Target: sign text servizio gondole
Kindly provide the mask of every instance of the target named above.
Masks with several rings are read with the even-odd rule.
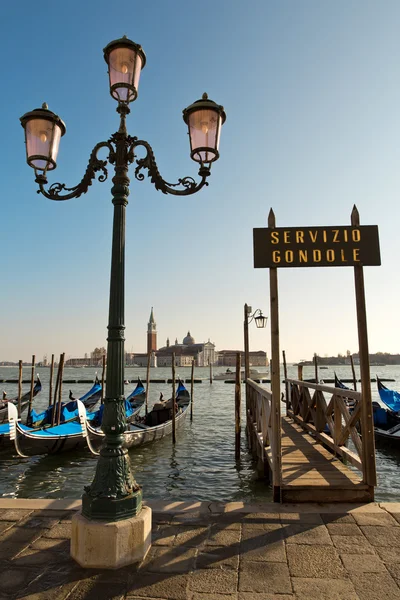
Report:
[[[379,244],[378,229],[377,225],[367,226],[304,227],[286,228],[253,228],[254,256],[254,268],[291,267],[377,265],[381,265]]]

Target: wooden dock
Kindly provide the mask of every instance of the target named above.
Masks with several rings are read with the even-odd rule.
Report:
[[[287,416],[274,416],[273,394],[268,388],[248,379],[246,383],[246,428],[249,445],[254,455],[258,457],[259,467],[272,483],[274,502],[317,502],[321,503],[344,502],[373,502],[376,482],[375,462],[370,457],[370,449],[362,442],[359,431],[362,414],[362,393],[323,385],[294,380],[287,380]],[[351,400],[357,404],[351,413],[345,400]],[[351,448],[346,443],[350,437],[353,443]]]
[[[360,475],[345,465],[328,450],[319,443],[290,418],[283,416],[282,420],[281,445],[282,451],[281,466],[282,464],[281,497],[281,502],[356,502],[368,502],[370,498],[369,493],[369,486],[363,483]]]

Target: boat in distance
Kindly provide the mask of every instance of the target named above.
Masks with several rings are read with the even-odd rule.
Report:
[[[224,373],[219,373],[214,375],[213,380],[236,380],[236,370],[232,370],[228,368]],[[261,372],[256,369],[250,367],[250,379],[261,379],[268,376],[268,371]],[[244,380],[245,376],[245,371],[242,367],[241,372],[241,379]]]

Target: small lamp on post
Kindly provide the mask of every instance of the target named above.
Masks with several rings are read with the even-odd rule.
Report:
[[[114,206],[109,303],[106,388],[102,426],[105,437],[92,483],[84,488],[82,499],[82,511],[73,518],[70,555],[83,567],[116,568],[142,560],[151,546],[151,509],[142,505],[142,490],[133,478],[127,450],[124,446],[124,434],[126,423],[124,391],[125,235],[125,211],[130,190],[129,165],[136,163],[134,175],[139,182],[146,178],[141,170],[147,170],[149,178],[156,188],[165,194],[188,196],[207,186],[211,163],[220,158],[218,149],[221,127],[226,118],[223,107],[208,99],[207,95],[184,110],[183,117],[189,129],[192,159],[199,165],[200,182],[191,177],[183,177],[175,183],[169,183],[163,179],[158,169],[153,150],[148,142],[129,135],[126,128],[126,117],[130,112],[129,104],[137,99],[141,71],[147,61],[142,47],[124,36],[108,44],[104,49],[104,57],[108,67],[110,95],[118,102],[116,109],[120,117],[119,129],[107,140],[99,142],[92,150],[84,176],[78,184],[69,188],[63,183],[53,183],[47,188],[47,172],[55,169],[59,143],[66,130],[63,121],[45,105],[26,114],[20,119],[25,132],[27,162],[35,171],[38,192],[51,200],[62,201],[77,198],[87,192],[96,176],[101,183],[108,178],[107,163],[114,167],[111,193]],[[135,151],[140,146],[147,152],[143,158],[138,158]],[[105,160],[98,157],[98,153],[104,150],[108,153]]]
[[[249,338],[248,327],[250,323],[254,320],[257,328],[265,328],[267,324],[267,320],[268,318],[263,315],[261,309],[256,309],[252,314],[252,307],[245,304],[244,307],[244,342],[245,364],[245,380],[249,378],[250,373],[249,362]]]

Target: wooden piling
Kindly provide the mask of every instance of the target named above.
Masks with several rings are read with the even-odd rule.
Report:
[[[286,405],[286,415],[287,413],[290,402],[289,391],[289,386],[287,380],[288,376],[287,375],[287,364],[286,359],[285,350],[282,351],[283,359],[284,374],[285,384],[285,391],[286,397],[285,401]]]
[[[353,384],[354,390],[357,391],[357,381],[354,364],[352,355],[350,355],[351,366],[352,368]]]
[[[102,372],[101,387],[102,385],[101,394],[101,404],[105,403],[104,402],[105,388],[105,379],[106,361],[106,357],[104,354],[102,357]]]
[[[297,367],[298,365],[298,380],[302,381],[303,379],[303,365],[298,364]]]
[[[18,416],[20,419],[21,415],[21,407],[22,387],[22,374],[23,366],[22,368],[23,361],[19,359],[19,367],[18,386]]]
[[[318,366],[318,358],[316,353],[314,353],[314,357],[313,358],[314,362],[315,376],[315,383],[317,384],[319,383]]]
[[[54,394],[52,414],[52,421],[51,423],[53,427],[56,423],[57,401],[58,403],[58,392],[60,377],[60,376],[61,354],[60,357],[57,372],[55,389]]]
[[[194,371],[195,361],[196,360],[192,359],[191,376],[191,386],[190,399],[191,397],[190,404],[190,420],[193,421],[193,403],[194,383]]]
[[[27,420],[27,425],[28,423],[29,425],[32,408],[33,396],[34,387],[35,373],[35,355],[32,355],[31,379],[30,392]]]
[[[208,363],[209,361],[209,370],[210,384],[214,383],[213,382],[213,379],[212,364],[209,359]]]
[[[240,353],[236,353],[236,368],[235,391],[235,460],[239,460],[240,458],[241,427],[241,413],[240,415],[241,407],[241,357]]]
[[[146,381],[145,402],[145,413],[147,416],[148,412],[148,396],[149,392],[150,376],[150,370],[151,352],[148,352],[147,370],[146,375]]]
[[[64,367],[65,353],[62,353],[60,359],[60,370],[59,391],[58,405],[57,418],[57,425],[61,424],[60,423],[61,418],[62,400],[62,393],[63,373]]]
[[[54,368],[54,354],[52,354],[51,359],[50,373],[49,386],[49,408],[52,404],[53,384]]]
[[[172,441],[174,445],[176,442],[176,405],[175,382],[175,353],[173,353],[172,356]]]

